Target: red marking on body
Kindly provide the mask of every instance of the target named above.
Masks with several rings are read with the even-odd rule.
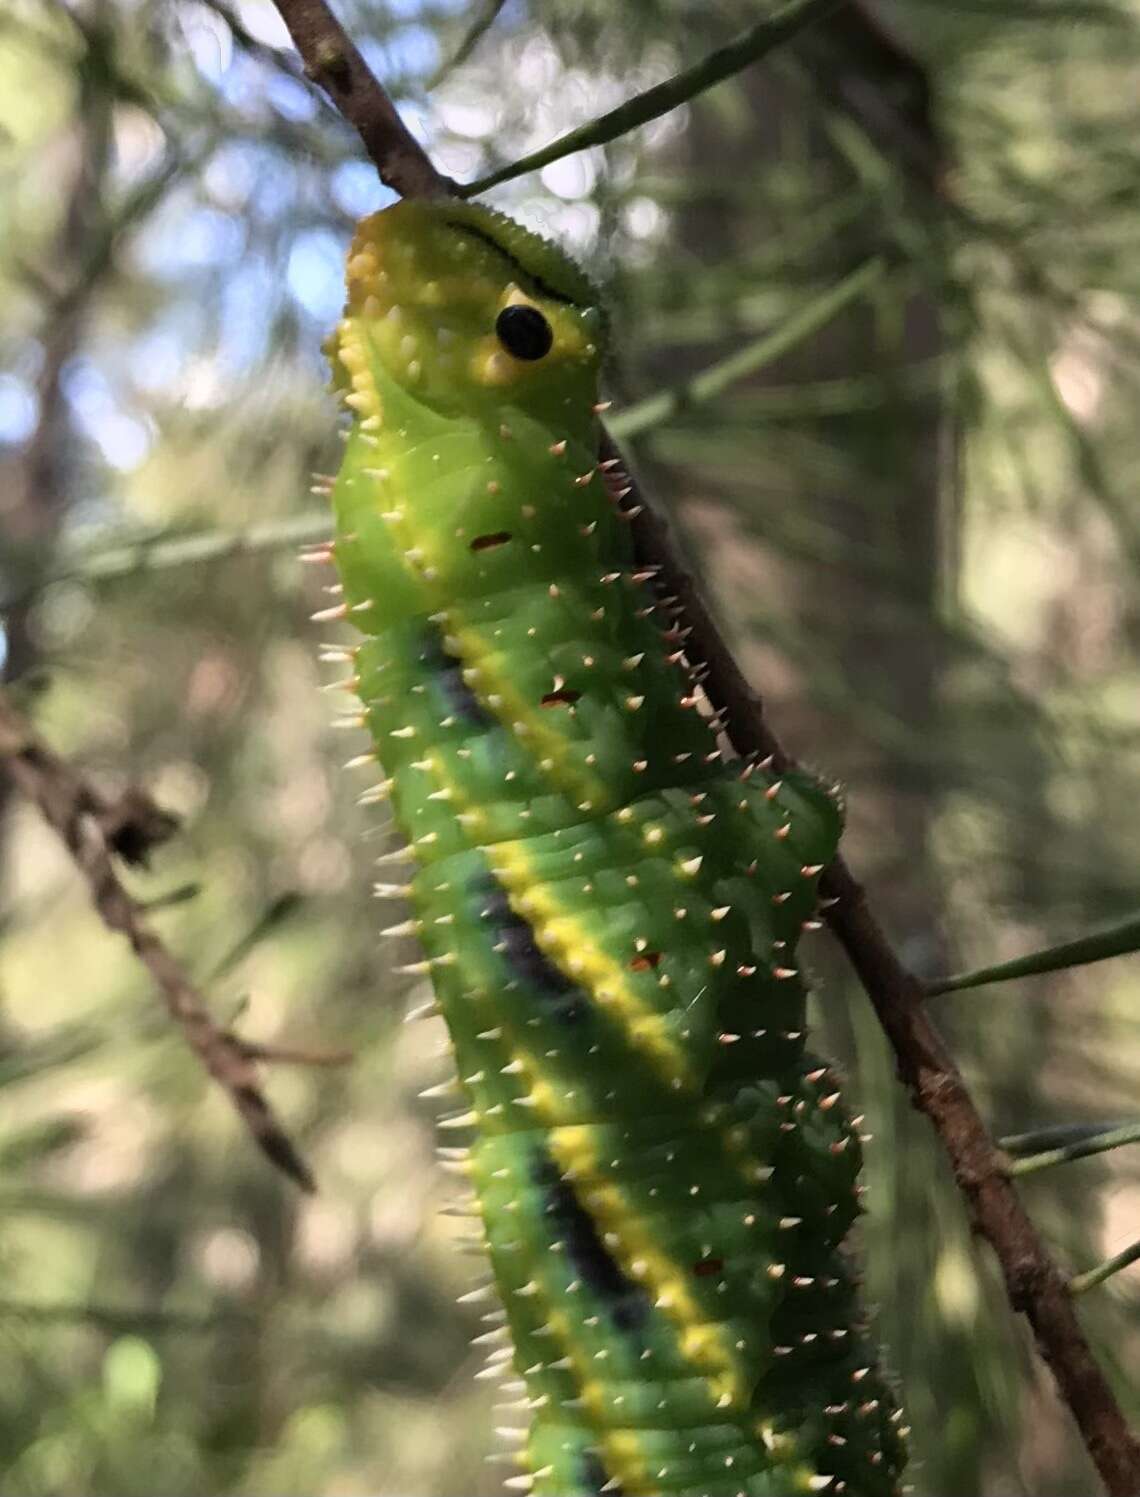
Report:
[[[630,969],[636,971],[654,970],[658,967],[662,959],[662,953],[658,951],[649,951],[638,954],[629,961]]]
[[[724,1268],[724,1260],[720,1258],[706,1258],[699,1261],[692,1266],[694,1274],[700,1277],[710,1276],[721,1273]]]

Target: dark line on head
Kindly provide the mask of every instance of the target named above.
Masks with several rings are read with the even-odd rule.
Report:
[[[492,249],[532,286],[537,292],[551,300],[577,307],[583,305],[572,297],[549,284],[523,264],[491,235],[482,229],[466,223],[448,220],[448,226],[457,232],[471,236]]]

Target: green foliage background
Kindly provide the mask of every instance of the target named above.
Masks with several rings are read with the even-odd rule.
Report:
[[[308,474],[334,468],[338,455],[318,344],[337,312],[342,251],[354,217],[386,201],[347,130],[289,70],[268,0],[10,0],[0,19],[0,562],[8,660],[44,733],[112,786],[137,778],[185,819],[181,836],[132,884],[217,1005],[254,1037],[355,1051],[347,1071],[275,1071],[269,1088],[322,1185],[307,1201],[270,1172],[170,1029],[143,975],[97,923],[62,854],[25,806],[4,803],[0,921],[0,1490],[15,1497],[184,1492],[262,1496],[491,1493],[491,1401],[468,1343],[478,1321],[453,1303],[474,1277],[434,1162],[434,1109],[416,1094],[444,1074],[439,1030],[400,1022],[421,995],[394,971],[368,891],[387,830],[338,765],[358,748],[319,691],[320,586],[280,540],[321,530]],[[1016,954],[1126,914],[1137,890],[1137,337],[1140,13],[1133,0],[1078,6],[1041,0],[887,1],[810,35],[656,124],[498,188],[492,199],[576,247],[610,291],[616,424],[629,409],[803,317],[822,324],[710,398],[657,421],[650,406],[630,442],[647,485],[672,511],[791,749],[848,784],[849,847],[908,962],[927,976]],[[924,1124],[911,1115],[866,1002],[820,936],[818,1019],[869,1119],[867,1277],[914,1426],[918,1493],[1048,1496],[1095,1490],[1095,1478],[1007,1309]],[[469,181],[670,74],[762,13],[742,0],[511,0],[503,5],[355,0],[340,12],[443,170]],[[1137,971],[1120,961],[940,1000],[946,1028],[996,1132],[1124,1115],[1134,1106]],[[1028,1179],[1028,1203],[1063,1261],[1079,1271],[1138,1236],[1137,1156],[1127,1150]],[[1081,1308],[1131,1413],[1140,1316],[1135,1278],[1118,1278]],[[204,558],[179,538],[256,528],[253,553]],[[886,263],[836,316],[812,319],[819,300],[878,256]]]

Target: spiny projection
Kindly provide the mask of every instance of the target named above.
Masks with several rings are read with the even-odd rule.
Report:
[[[336,540],[313,555],[336,562],[343,594],[321,617],[350,619],[365,636],[347,655],[369,733],[379,779],[362,800],[390,799],[415,875],[376,890],[412,908],[391,934],[416,936],[454,1046],[462,1108],[440,1122],[472,1134],[471,1147],[443,1151],[471,1184],[503,1312],[491,1312],[489,1376],[504,1378],[525,1426],[506,1431],[519,1446],[510,1487],[535,1493],[778,1497],[808,1491],[880,1497],[896,1492],[906,1432],[858,1308],[855,1277],[840,1246],[858,1210],[859,1119],[847,1116],[833,1072],[806,1050],[797,940],[817,923],[817,877],[836,850],[842,820],[835,796],[803,773],[775,777],[768,765],[726,760],[678,619],[632,551],[627,486],[612,465],[598,465],[598,385],[607,327],[592,286],[556,248],[484,207],[406,202],[363,221],[349,253],[347,309],[329,344],[336,383],[352,415],[343,464],[332,488]]]

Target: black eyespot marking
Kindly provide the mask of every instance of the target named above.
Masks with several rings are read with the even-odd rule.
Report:
[[[545,316],[535,307],[523,304],[514,304],[503,309],[496,318],[495,331],[501,343],[508,353],[519,360],[534,361],[542,359],[551,349],[553,342],[553,331]]]

